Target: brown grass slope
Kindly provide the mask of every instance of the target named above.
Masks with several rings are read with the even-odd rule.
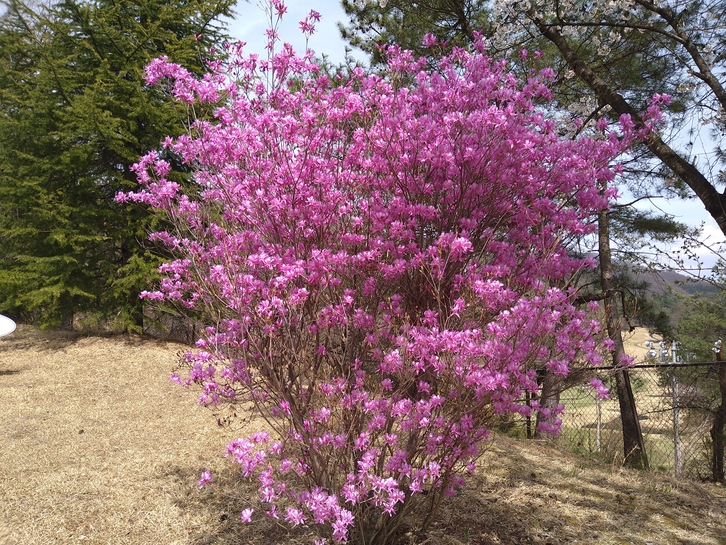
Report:
[[[253,503],[254,485],[233,478],[233,471],[222,457],[225,443],[235,432],[215,427],[208,412],[196,406],[195,393],[169,383],[168,377],[181,346],[133,337],[81,337],[66,333],[50,333],[24,327],[0,341],[0,545],[82,544],[183,545],[280,544],[313,543],[306,530],[291,533],[267,520],[245,527],[237,522],[240,509]],[[726,494],[722,487],[680,481],[586,461],[541,443],[526,443],[499,437],[485,455],[480,472],[463,493],[447,505],[428,536],[408,536],[407,542],[435,545],[559,543],[726,545]],[[204,468],[215,472],[214,486],[199,491],[195,483]]]

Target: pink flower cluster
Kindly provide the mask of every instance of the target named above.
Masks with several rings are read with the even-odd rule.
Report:
[[[492,425],[500,416],[540,409],[522,402],[526,392],[536,392],[538,369],[566,376],[573,365],[599,365],[598,323],[573,304],[574,293],[564,288],[567,278],[586,263],[567,254],[568,241],[590,231],[590,220],[613,196],[600,190],[599,181],[613,179],[612,161],[628,142],[628,128],[596,138],[560,139],[557,127],[537,104],[550,96],[542,75],[520,84],[503,63],[486,57],[481,46],[473,52],[456,49],[433,69],[407,52],[391,46],[385,75],[357,69],[330,77],[288,46],[265,62],[232,46],[226,63],[213,63],[210,75],[199,79],[161,58],[148,67],[149,85],[165,81],[178,100],[217,106],[215,119],[194,121],[187,135],[168,139],[164,147],[194,169],[194,181],[185,187],[169,180],[169,164],[152,151],[135,166],[142,188],[118,198],[147,204],[159,210],[173,227],[153,236],[178,257],[163,267],[160,288],[145,297],[170,301],[200,312],[210,325],[195,351],[187,356],[191,371],[185,382],[202,386],[202,403],[252,405],[273,431],[231,442],[228,454],[246,476],[259,479],[259,496],[268,515],[327,528],[327,537],[339,542],[364,535],[369,542],[381,541],[420,498],[455,493],[478,457]],[[557,430],[557,414],[554,410],[547,430]],[[241,520],[251,521],[253,509],[246,509]]]

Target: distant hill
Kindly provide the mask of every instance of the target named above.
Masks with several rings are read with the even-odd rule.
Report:
[[[630,272],[635,280],[648,282],[650,291],[657,293],[666,293],[671,290],[674,294],[689,295],[715,293],[720,289],[708,282],[703,280],[697,280],[674,271],[668,271],[656,272],[632,270]]]

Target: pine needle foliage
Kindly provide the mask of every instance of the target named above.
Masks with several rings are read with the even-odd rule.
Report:
[[[112,320],[125,330],[139,330],[143,324],[143,307],[137,295],[156,274],[158,258],[142,244],[153,224],[145,211],[116,203],[115,195],[136,185],[130,168],[145,150],[157,146],[164,135],[178,132],[183,123],[173,105],[158,91],[144,86],[143,69],[151,60],[163,54],[201,73],[205,67],[204,52],[225,39],[221,17],[231,15],[234,0],[207,1],[201,0],[61,0],[37,7],[17,0],[2,0],[4,14],[0,18],[0,281],[0,311],[46,326],[69,325],[77,314]]]

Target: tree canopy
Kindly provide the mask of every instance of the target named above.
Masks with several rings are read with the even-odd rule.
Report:
[[[0,311],[47,325],[69,323],[75,313],[114,318],[127,329],[140,326],[143,312],[138,295],[154,275],[158,260],[143,246],[152,222],[144,211],[116,203],[114,195],[133,186],[134,176],[130,168],[146,150],[157,147],[163,136],[181,130],[180,114],[160,92],[144,87],[143,66],[163,54],[199,73],[206,68],[204,51],[225,39],[220,17],[230,15],[234,0],[202,1],[171,0],[113,1],[60,0],[35,7],[17,0],[4,0],[5,12],[0,18],[0,231],[4,234],[0,250]]]
[[[700,199],[721,229],[726,234],[726,196],[721,188],[723,178],[721,136],[725,128],[723,112],[726,107],[726,93],[722,75],[725,61],[726,27],[723,2],[683,0],[613,2],[586,0],[516,2],[507,0],[456,0],[452,2],[427,2],[426,16],[414,14],[405,2],[341,2],[352,22],[341,31],[349,43],[372,54],[374,63],[380,59],[379,46],[397,42],[421,50],[421,37],[428,32],[454,43],[469,43],[474,31],[482,32],[489,38],[490,54],[505,54],[515,63],[532,63],[533,54],[524,61],[516,59],[520,50],[541,51],[538,62],[555,68],[557,80],[553,88],[560,106],[573,117],[592,123],[599,116],[629,114],[636,124],[640,124],[654,94],[660,93],[672,96],[666,127],[645,142],[638,161],[631,164],[631,183],[638,178],[642,183],[632,188],[640,195],[666,195]]]
[[[345,25],[339,23],[341,34],[351,45],[360,49],[369,55],[374,65],[384,62],[380,46],[396,44],[420,55],[427,55],[430,51],[422,44],[422,36],[428,33],[432,34],[441,42],[447,42],[449,47],[456,45],[464,45],[473,41],[475,32],[482,32],[486,34],[489,27],[489,10],[485,2],[478,0],[426,0],[419,2],[409,2],[405,0],[391,0],[387,2],[366,3],[362,7],[358,1],[342,0],[341,4],[349,19],[349,23]]]

